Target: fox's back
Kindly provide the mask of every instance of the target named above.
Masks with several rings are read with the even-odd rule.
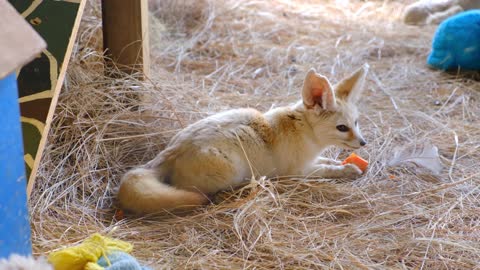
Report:
[[[169,146],[178,145],[200,146],[213,145],[222,146],[226,144],[231,145],[236,145],[246,147],[254,146],[259,147],[269,147],[272,143],[274,134],[272,129],[266,118],[258,111],[254,109],[235,109],[210,116],[195,123],[187,127],[172,138]]]

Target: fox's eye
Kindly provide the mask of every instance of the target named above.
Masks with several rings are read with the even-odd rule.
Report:
[[[359,125],[358,124],[358,120],[355,121],[355,126]]]
[[[349,131],[349,127],[348,127],[345,125],[340,125],[336,126],[337,130],[339,130],[341,132],[347,132]]]

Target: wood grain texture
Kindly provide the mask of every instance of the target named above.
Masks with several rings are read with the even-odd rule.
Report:
[[[125,0],[121,1],[115,0],[102,0],[102,9],[103,31],[104,47],[109,57],[113,60],[113,64],[125,72],[130,73],[140,71],[147,77],[149,74],[149,65],[150,67],[148,36],[148,0]]]

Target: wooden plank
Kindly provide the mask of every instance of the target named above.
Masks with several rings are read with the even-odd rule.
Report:
[[[25,154],[24,159],[26,164],[28,179],[27,192],[28,196],[31,194],[36,174],[42,155],[62,84],[65,76],[85,5],[86,0],[53,1],[27,0],[9,0],[12,4],[44,39],[48,45],[39,57],[21,69],[17,79],[18,83],[20,96],[19,100],[20,104]]]
[[[148,0],[102,0],[102,11],[104,47],[107,53],[113,61],[113,64],[120,68],[123,72],[131,73],[137,71],[142,72],[145,76],[149,76],[149,68],[150,64],[149,53],[148,20]]]
[[[0,79],[29,62],[46,47],[46,45],[42,38],[36,32],[15,9],[5,0],[0,0],[0,52]]]

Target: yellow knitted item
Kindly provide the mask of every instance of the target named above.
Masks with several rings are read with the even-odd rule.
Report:
[[[123,241],[101,236],[100,234],[95,233],[78,245],[70,247],[54,252],[49,255],[48,260],[54,267],[55,270],[100,270],[105,269],[96,263],[99,259],[99,258],[110,253],[110,252],[115,251],[131,252],[133,248],[131,244]]]

